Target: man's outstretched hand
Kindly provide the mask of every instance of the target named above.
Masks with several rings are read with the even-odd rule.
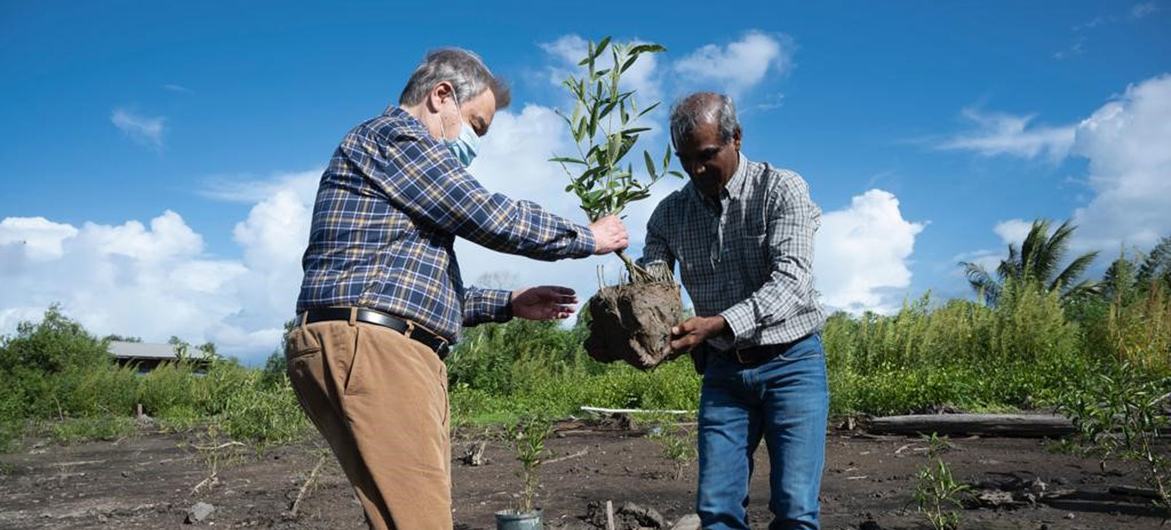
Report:
[[[511,303],[513,316],[530,320],[557,320],[567,318],[573,314],[578,300],[573,289],[557,286],[539,286],[519,289],[512,292]]]
[[[689,352],[707,339],[717,336],[726,329],[727,323],[724,317],[718,315],[710,317],[693,317],[676,326],[671,329],[671,340],[669,345],[672,350],[678,352]]]

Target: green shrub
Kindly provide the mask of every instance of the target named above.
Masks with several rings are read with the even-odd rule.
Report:
[[[225,433],[234,440],[254,442],[262,446],[283,443],[297,439],[308,432],[308,423],[291,388],[287,386],[272,388],[268,388],[255,383],[229,396],[223,415],[223,425]]]
[[[102,416],[65,419],[52,424],[50,431],[53,438],[62,443],[74,443],[83,441],[102,440],[114,440],[134,434],[136,428],[134,422],[129,416]]]

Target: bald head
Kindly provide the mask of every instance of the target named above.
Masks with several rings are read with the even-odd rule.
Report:
[[[678,101],[672,109],[670,120],[670,127],[672,140],[677,146],[701,124],[712,124],[716,126],[722,142],[728,142],[740,134],[740,126],[733,101],[729,96],[712,92],[698,92],[685,97]]]

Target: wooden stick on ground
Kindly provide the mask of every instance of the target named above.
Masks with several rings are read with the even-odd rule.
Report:
[[[588,454],[588,449],[584,449],[572,454],[563,456],[548,460],[542,463],[545,465],[551,464],[575,458]]]
[[[298,494],[291,506],[289,512],[290,517],[295,518],[298,513],[300,505],[310,487],[316,479],[327,458],[326,455],[322,455],[307,479],[300,489]]]
[[[607,526],[607,530],[615,530],[615,526],[613,506],[613,502],[607,499],[606,506]]]

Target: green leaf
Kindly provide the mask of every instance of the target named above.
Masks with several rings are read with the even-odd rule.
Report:
[[[644,150],[644,161],[646,166],[647,174],[653,178],[656,174],[655,170],[654,163],[649,152]]]
[[[583,165],[589,165],[584,161],[576,158],[568,157],[555,157],[548,160],[552,162],[565,163],[569,163]]]
[[[649,131],[651,129],[648,127],[635,127],[633,128],[625,129],[620,133],[624,136],[633,136],[643,132]]]
[[[632,55],[621,65],[620,71],[624,73],[626,71],[635,63],[638,58],[638,55]]]
[[[639,118],[655,109],[658,105],[659,107],[660,102],[655,102],[655,103],[648,107],[638,114]]]
[[[594,52],[594,57],[600,56],[602,52],[606,49],[607,45],[611,42],[611,36],[606,36],[599,42]]]
[[[662,169],[665,171],[667,170],[670,164],[671,156],[671,147],[669,143],[666,147],[663,159]]]
[[[629,53],[636,55],[644,53],[656,53],[665,52],[666,48],[661,45],[651,43],[649,44],[645,44],[637,45],[631,48]]]

